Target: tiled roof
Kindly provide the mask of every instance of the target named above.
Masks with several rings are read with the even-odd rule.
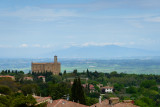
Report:
[[[24,79],[34,79],[31,77],[24,77]]]
[[[115,107],[140,107],[135,105],[134,105],[131,103],[125,103],[122,102],[118,103],[112,106]]]
[[[94,85],[90,84],[89,87],[89,88],[94,90],[94,88],[95,90]]]
[[[93,89],[94,90],[95,89],[94,86],[95,85],[89,84],[89,89]],[[87,87],[87,84],[85,84],[81,85],[85,88]]]
[[[14,76],[6,75],[0,75],[0,77],[7,77],[14,78]]]
[[[113,99],[120,99],[117,97],[110,97],[111,101]]]
[[[10,79],[15,80],[15,77],[14,76],[6,75],[0,75],[0,77],[5,78],[12,78]]]
[[[38,76],[38,78],[45,78],[45,76]]]
[[[60,100],[55,100],[51,103],[49,103],[48,102],[47,107],[89,107],[89,106],[84,105],[70,101],[69,101],[62,99],[58,99]]]
[[[113,87],[107,86],[103,87],[100,88],[102,89],[113,89]]]
[[[101,103],[97,103],[89,107],[111,107],[109,104],[109,100],[105,99],[107,100],[102,101]]]
[[[110,103],[109,105],[109,100],[107,100],[107,99],[101,102],[102,103],[97,103],[91,106],[88,106],[77,103],[70,101],[69,101],[62,99],[58,99],[60,100],[55,100],[51,103],[49,103],[48,102],[47,107],[139,107],[139,106],[134,105],[131,103],[126,103],[122,102],[115,104],[111,105]]]
[[[51,97],[46,97],[34,96],[33,94],[33,96],[36,100],[37,104],[38,103],[45,101],[44,102],[47,100],[51,99]]]

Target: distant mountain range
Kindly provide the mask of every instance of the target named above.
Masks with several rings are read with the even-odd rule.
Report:
[[[139,49],[131,48],[122,47],[114,45],[108,45],[104,46],[95,46],[79,47],[72,47],[59,51],[52,52],[55,54],[59,56],[59,57],[74,58],[111,58],[128,57],[137,57],[154,56],[159,56],[159,52],[157,51],[151,51]]]
[[[53,51],[53,50],[49,48],[45,49],[39,48],[12,48],[8,49],[0,48],[0,58],[53,58],[55,54],[56,55],[60,58],[114,58],[137,57],[144,57],[149,56],[151,57],[156,56],[160,56],[159,51],[151,51],[139,49],[133,48],[129,48],[113,45],[108,45],[104,46],[95,46],[77,47],[72,47],[64,49],[62,49],[58,51]]]

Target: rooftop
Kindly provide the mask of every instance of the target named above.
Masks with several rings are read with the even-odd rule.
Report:
[[[48,103],[47,107],[88,107],[90,106],[83,105],[75,102],[69,101],[62,99],[58,99],[60,100],[55,100],[51,103]]]

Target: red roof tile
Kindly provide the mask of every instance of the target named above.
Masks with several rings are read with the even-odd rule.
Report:
[[[62,99],[58,99],[60,100],[55,100],[51,103],[49,103],[48,102],[47,107],[89,107],[89,106],[84,105],[70,101],[69,101]]]

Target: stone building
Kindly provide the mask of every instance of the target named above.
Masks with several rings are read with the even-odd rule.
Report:
[[[31,67],[32,65],[32,72],[38,73],[39,71],[39,73],[42,72],[51,72],[55,75],[58,75],[60,73],[61,69],[61,65],[57,60],[57,56],[54,56],[54,62],[52,63],[32,63]]]

